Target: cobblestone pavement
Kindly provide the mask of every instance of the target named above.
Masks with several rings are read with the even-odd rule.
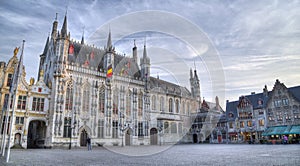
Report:
[[[151,165],[201,165],[256,165],[274,165],[278,166],[285,165],[300,165],[300,145],[247,145],[223,144],[219,145],[215,144],[188,144],[190,145],[160,146],[148,146],[114,147],[105,148],[103,147],[95,147],[92,151],[88,151],[84,148],[78,148],[70,150],[64,149],[12,149],[9,163],[5,163],[5,157],[0,157],[0,165],[8,165],[12,166],[17,165],[49,166],[72,165],[103,165],[107,166],[126,165],[134,166]]]

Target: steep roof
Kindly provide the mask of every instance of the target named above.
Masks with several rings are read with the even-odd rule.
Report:
[[[294,86],[296,87],[292,87],[288,88],[288,91],[291,92],[294,97],[300,102],[300,86]]]
[[[156,77],[150,77],[150,87],[151,89],[160,88],[167,94],[169,94],[181,96],[191,97],[191,94],[189,90],[185,87],[180,86],[163,80],[155,78]]]

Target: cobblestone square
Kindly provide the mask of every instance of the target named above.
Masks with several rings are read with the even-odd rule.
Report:
[[[114,166],[119,165],[198,165],[277,165],[300,165],[300,145],[269,145],[223,144],[219,145],[215,144],[190,144],[188,145],[162,146],[141,146],[119,147],[114,146],[110,147],[94,147],[91,152],[84,148],[78,148],[70,150],[66,149],[11,149],[10,163],[5,163],[5,158],[1,156],[1,164],[13,166],[16,165],[40,165],[44,166],[57,165],[55,166],[64,165],[110,165]]]

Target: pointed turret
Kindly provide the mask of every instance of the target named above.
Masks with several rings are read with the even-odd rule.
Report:
[[[140,60],[141,69],[142,73],[142,77],[147,79],[150,74],[150,58],[147,56],[146,43],[144,45],[143,56]]]
[[[63,26],[62,27],[61,32],[61,36],[62,38],[66,38],[67,36],[67,13],[64,18]]]
[[[109,33],[107,43],[107,47],[106,45],[107,51],[111,52],[113,50],[111,36],[111,30],[109,30]]]
[[[82,36],[81,42],[82,46],[84,43],[84,32]]]
[[[143,57],[145,60],[147,57],[147,55],[146,44],[144,44]]]
[[[193,73],[191,68],[190,71],[190,79],[193,79]]]
[[[43,53],[43,55],[46,55],[47,52],[49,47],[49,36],[48,36],[45,46]]]
[[[133,50],[133,60],[136,64],[137,60],[137,49],[136,44],[134,39],[134,46],[132,50]]]
[[[56,13],[56,17],[54,23],[53,21],[53,25],[52,30],[51,37],[55,39],[57,36],[57,28],[58,24],[57,17],[58,13]]]

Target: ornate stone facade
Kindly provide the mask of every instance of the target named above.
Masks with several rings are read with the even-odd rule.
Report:
[[[44,146],[48,147],[59,146],[86,146],[86,139],[90,136],[93,145],[132,145],[167,144],[182,142],[187,142],[191,139],[185,137],[191,125],[190,114],[196,111],[200,103],[200,85],[196,69],[193,75],[191,70],[191,92],[186,88],[150,76],[150,59],[147,54],[146,44],[144,47],[139,66],[137,62],[137,48],[134,44],[132,57],[126,57],[117,53],[112,45],[111,32],[109,32],[107,44],[104,48],[99,48],[85,44],[83,36],[81,42],[72,41],[67,28],[67,17],[65,16],[62,28],[58,31],[58,20],[53,21],[52,33],[48,38],[43,52],[40,56],[38,83],[34,83],[33,79],[26,83],[24,74],[17,95],[25,104],[25,108],[16,111],[17,117],[24,118],[24,124],[15,124],[14,135],[19,134],[23,147],[35,147]],[[9,89],[7,83],[17,61],[14,56],[7,65],[1,63],[1,75],[3,82],[1,82],[1,109],[7,109],[3,104]],[[37,111],[33,105],[38,100],[40,105],[43,100],[43,109]]]

